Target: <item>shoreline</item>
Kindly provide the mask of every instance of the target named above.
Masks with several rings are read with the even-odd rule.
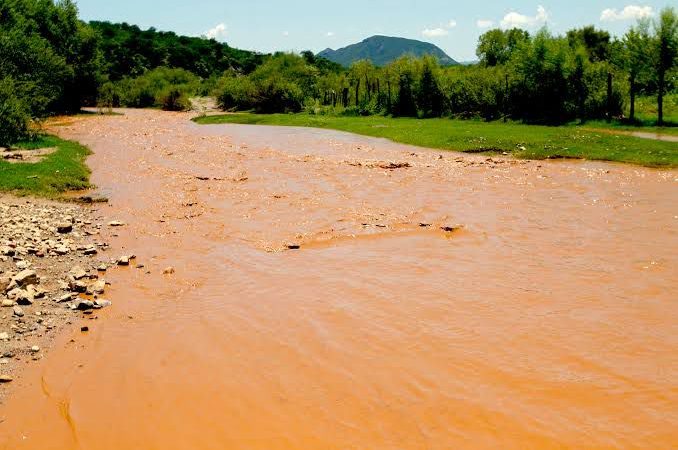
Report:
[[[48,353],[55,339],[81,319],[97,320],[99,311],[111,305],[104,295],[110,284],[106,280],[106,274],[116,263],[110,258],[109,233],[102,212],[95,204],[89,205],[30,197],[17,197],[10,194],[0,194],[0,301],[2,305],[0,311],[0,403],[4,403],[28,365],[40,360]],[[86,333],[89,329],[84,325],[81,332]]]

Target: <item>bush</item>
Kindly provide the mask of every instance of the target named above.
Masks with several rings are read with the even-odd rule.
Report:
[[[157,101],[165,111],[188,111],[191,107],[191,102],[186,92],[176,87],[167,87],[158,96]]]
[[[249,78],[243,76],[237,77],[233,75],[228,75],[221,78],[217,84],[216,93],[218,106],[223,110],[248,110],[253,108],[255,95],[255,86]]]
[[[9,78],[4,78],[0,80],[0,146],[9,146],[20,140],[29,138],[30,108],[26,102],[16,96],[16,87],[14,81]]]
[[[120,105],[134,108],[157,107],[170,110],[183,110],[190,109],[189,97],[198,92],[201,82],[198,77],[183,69],[174,69],[162,67],[151,70],[136,78],[125,78],[114,85],[114,90],[119,98]]]

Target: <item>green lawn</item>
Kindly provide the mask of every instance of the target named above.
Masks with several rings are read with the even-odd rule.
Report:
[[[370,136],[387,138],[396,142],[432,148],[470,152],[508,152],[516,157],[526,159],[539,159],[568,157],[625,162],[654,167],[678,167],[678,143],[657,141],[596,131],[583,127],[571,126],[551,127],[498,122],[486,122],[470,120],[391,118],[378,116],[358,117],[318,116],[306,114],[283,114],[261,115],[243,113],[201,117],[194,120],[201,124],[221,124],[228,123],[296,126],[335,129]]]
[[[27,150],[57,147],[56,151],[44,157],[39,163],[10,163],[0,158],[0,191],[10,192],[22,195],[33,195],[54,198],[69,190],[75,190],[88,188],[90,171],[85,164],[85,158],[90,153],[87,148],[75,142],[63,140],[57,137],[46,135],[29,142],[19,143],[14,147],[18,150]]]

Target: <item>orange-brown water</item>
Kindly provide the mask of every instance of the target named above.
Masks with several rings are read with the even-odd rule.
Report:
[[[129,224],[112,243],[119,253],[134,252],[149,271],[124,268],[111,272],[113,307],[101,313],[88,334],[66,333],[45,360],[28,370],[1,413],[0,448],[45,450],[376,449],[677,448],[678,440],[678,172],[592,162],[524,162],[436,152],[337,132],[289,128],[194,125],[185,114],[126,110],[126,115],[80,119],[57,129],[62,136],[77,139],[92,148],[93,182],[112,199],[101,213]],[[379,167],[389,162],[410,163],[410,167],[390,170]],[[166,266],[176,267],[174,275],[161,275]],[[464,226],[448,234],[440,226]],[[302,249],[282,251],[289,244],[300,244]]]

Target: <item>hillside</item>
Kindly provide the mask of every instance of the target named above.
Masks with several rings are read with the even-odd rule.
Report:
[[[88,24],[102,37],[100,45],[111,80],[116,80],[128,75],[134,76],[142,74],[145,70],[163,66],[185,69],[205,78],[211,75],[218,75],[231,68],[248,73],[261,63],[262,55],[252,52],[233,48],[226,44],[200,37],[181,36],[171,32],[158,31],[153,28],[143,30],[136,26],[125,23],[116,23],[93,21]]]
[[[450,57],[438,47],[430,43],[405,38],[382,36],[373,36],[359,43],[351,45],[337,50],[327,49],[322,51],[318,55],[347,67],[348,66],[359,59],[366,59],[371,60],[376,66],[383,66],[403,55],[408,54],[412,54],[418,57],[429,54],[435,56],[442,65],[455,65],[458,63]]]

